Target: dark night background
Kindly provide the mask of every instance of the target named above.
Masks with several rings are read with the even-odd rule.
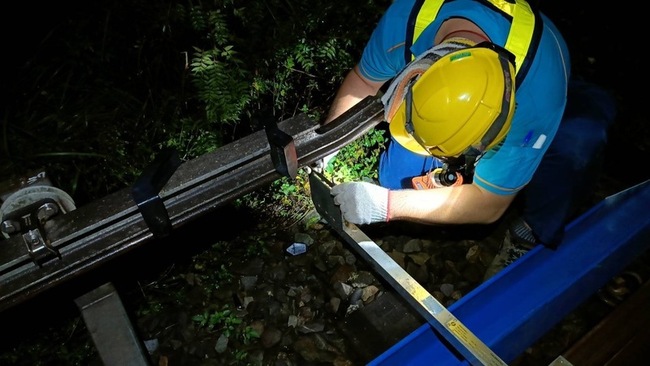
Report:
[[[600,188],[603,194],[611,194],[650,178],[646,161],[650,148],[650,126],[647,109],[649,92],[645,89],[648,84],[646,53],[644,49],[648,32],[642,28],[648,20],[642,19],[642,11],[634,8],[633,3],[604,3],[592,1],[578,1],[566,2],[541,0],[539,5],[563,32],[568,42],[572,59],[572,70],[574,75],[599,84],[611,92],[618,102],[618,114],[615,124],[612,128],[606,153],[606,163]],[[56,54],[57,49],[50,46],[51,30],[62,24],[73,27],[80,17],[101,15],[98,4],[111,4],[112,2],[99,2],[63,1],[38,4],[22,2],[4,5],[0,17],[3,45],[3,65],[0,74],[0,108],[2,112],[2,138],[4,146],[8,135],[6,125],[14,116],[16,106],[23,106],[33,91],[25,87],[24,79],[34,79],[30,72],[37,68],[30,62],[47,62],[49,54]],[[27,339],[32,328],[36,331],[46,326],[49,318],[61,316],[74,316],[76,309],[68,306],[61,309],[51,309],[39,302],[22,306],[28,314],[12,311],[10,315],[18,314],[8,328]],[[1,341],[6,343],[13,336],[4,331]],[[3,148],[0,152],[0,159],[10,159]],[[63,296],[52,295],[60,301],[67,301]],[[16,330],[13,326],[20,327],[24,324],[27,329]],[[196,232],[191,232],[198,238],[204,235]],[[125,24],[125,29],[131,29],[130,24]],[[5,313],[1,319],[8,320]],[[36,138],[34,144],[40,143]]]
[[[615,6],[607,9],[591,1],[539,1],[541,9],[547,13],[564,33],[572,53],[573,74],[604,86],[614,94],[619,104],[619,117],[611,132],[608,154],[608,170],[616,171],[619,178],[629,184],[643,180],[647,175],[644,169],[639,168],[638,160],[647,152],[648,140],[646,112],[643,108],[648,94],[644,89],[648,80],[643,49],[643,34],[641,13]],[[75,24],[95,18],[99,24],[104,21],[101,9],[121,2],[102,2],[63,1],[36,5],[21,3],[14,4],[11,10],[1,11],[3,41],[3,70],[0,74],[0,107],[3,112],[3,138],[7,138],[7,123],[18,124],[16,108],[25,108],[25,102],[30,96],[31,84],[27,82],[47,75],[34,76],[35,62],[44,63],[59,51],[50,38],[60,34],[61,27],[73,29]],[[122,25],[127,32],[139,31],[136,19],[125,19]],[[137,83],[125,74],[122,80],[116,78],[115,83]],[[114,60],[111,65],[130,73],[126,65]],[[119,30],[120,20],[113,20],[111,32]],[[2,149],[1,159],[7,159],[6,150]],[[87,45],[91,49],[101,45]],[[83,201],[85,197],[78,197],[79,201]],[[80,55],[70,55],[71,59]],[[170,51],[163,48],[161,52]],[[136,3],[141,6],[146,3]]]

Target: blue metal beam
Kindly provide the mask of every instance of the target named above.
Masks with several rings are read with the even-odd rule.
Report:
[[[608,197],[568,225],[561,245],[554,251],[540,245],[450,306],[449,310],[495,353],[507,363],[511,362],[612,278],[621,272],[636,258],[650,248],[650,179],[635,186]],[[468,364],[465,360],[440,337],[429,325],[424,324],[371,362],[368,365],[451,365]]]

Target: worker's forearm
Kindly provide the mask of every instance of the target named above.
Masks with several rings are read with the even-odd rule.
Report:
[[[360,75],[358,68],[356,65],[346,76],[338,91],[330,108],[329,114],[323,123],[328,123],[330,122],[358,103],[366,97],[370,95],[375,95],[383,83],[377,83],[371,82]]]
[[[327,117],[323,123],[328,123],[335,119],[339,116],[362,100],[363,98],[349,94],[344,94],[340,96],[338,94],[331,106]],[[342,90],[341,88],[339,94]]]
[[[447,187],[424,190],[399,190],[391,191],[389,213],[390,220],[407,220],[430,224],[489,224],[499,219],[512,201],[515,196],[503,196],[495,195],[483,190],[472,184],[467,184],[456,187]]]

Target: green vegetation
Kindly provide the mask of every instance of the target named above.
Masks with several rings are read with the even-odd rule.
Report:
[[[15,82],[6,88],[13,95],[3,101],[0,173],[5,177],[24,175],[32,170],[45,168],[57,186],[70,194],[80,205],[132,184],[140,173],[164,146],[176,148],[184,159],[191,159],[259,129],[267,122],[278,122],[302,112],[317,120],[324,115],[342,78],[359,57],[369,33],[389,1],[296,1],[276,0],[240,2],[229,0],[194,2],[167,0],[160,2],[133,2],[122,4],[104,1],[63,7],[64,16],[41,25],[42,42],[27,53],[16,74]]]
[[[380,129],[373,129],[357,140],[341,149],[327,166],[325,172],[334,182],[339,183],[347,181],[374,180],[378,180],[377,167],[379,156],[388,137],[387,131]]]
[[[232,313],[230,309],[225,308],[224,310],[211,312],[206,311],[202,314],[196,315],[191,319],[197,323],[199,327],[207,327],[208,330],[218,330],[227,337],[231,336],[236,326],[242,323],[242,320]]]

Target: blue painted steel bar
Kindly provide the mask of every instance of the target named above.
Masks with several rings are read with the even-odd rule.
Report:
[[[450,306],[449,310],[507,363],[511,362],[567,315],[627,266],[637,257],[650,248],[650,179],[635,186],[608,197],[567,226],[562,244],[555,251],[541,247],[537,247]],[[458,365],[467,363],[442,340],[429,325],[424,324],[368,364],[373,366],[398,365]]]

